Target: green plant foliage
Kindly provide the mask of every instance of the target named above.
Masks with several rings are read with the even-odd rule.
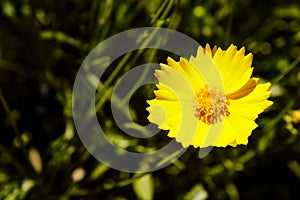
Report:
[[[132,185],[133,185],[134,192],[135,192],[138,199],[149,199],[149,200],[153,199],[154,189],[154,182],[153,178],[151,174],[147,174],[139,178],[135,181],[134,181]]]
[[[298,0],[214,0],[210,1],[196,0],[71,0],[67,1],[47,0],[42,1],[30,0],[0,0],[0,199],[12,200],[31,199],[120,199],[194,199],[300,199],[300,74],[300,6]],[[104,165],[90,155],[78,137],[72,118],[72,89],[76,74],[85,57],[98,43],[122,31],[134,28],[147,26],[164,27],[179,31],[190,36],[202,45],[207,43],[227,48],[232,42],[240,48],[243,46],[254,55],[254,76],[259,77],[262,82],[271,82],[272,100],[275,104],[262,114],[256,122],[260,125],[249,138],[248,146],[215,148],[204,158],[198,158],[198,149],[189,148],[182,157],[167,167],[147,174],[134,174],[118,171]],[[147,49],[128,53],[117,60],[106,71],[101,80],[104,86],[98,89],[96,95],[96,106],[98,118],[102,128],[113,143],[125,149],[136,152],[150,152],[163,146],[170,141],[164,130],[154,137],[143,139],[133,138],[123,133],[115,123],[110,110],[110,98],[114,87],[121,76],[134,66],[146,63],[165,63],[168,56],[179,58],[169,52],[153,49]],[[116,103],[125,117],[131,118],[138,124],[147,125],[146,100],[153,98],[154,84],[149,84],[138,89],[131,98],[117,99]],[[97,78],[91,74],[88,78],[87,89],[91,89],[97,82]],[[108,56],[95,61],[90,68],[111,61]],[[130,99],[130,117],[126,113],[124,103]],[[126,127],[136,130],[135,123],[127,123]],[[140,130],[146,136],[148,131]],[[136,42],[142,41],[143,35]]]

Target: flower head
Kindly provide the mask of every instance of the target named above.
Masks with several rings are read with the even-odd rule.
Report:
[[[238,50],[236,46],[232,45],[225,51],[215,46],[212,50],[208,44],[204,49],[199,47],[196,58],[192,56],[189,60],[182,58],[177,62],[170,58],[167,59],[168,65],[161,64],[161,70],[156,70],[155,75],[159,82],[155,91],[155,99],[147,101],[149,105],[147,109],[149,112],[148,120],[164,130],[169,130],[168,136],[175,139],[185,147],[191,145],[202,148],[210,146],[224,147],[228,145],[233,146],[240,144],[248,144],[248,138],[257,126],[255,120],[261,112],[273,103],[267,100],[271,93],[269,90],[270,83],[258,84],[259,78],[251,78],[253,70],[252,63],[252,53],[245,55],[245,47]]]

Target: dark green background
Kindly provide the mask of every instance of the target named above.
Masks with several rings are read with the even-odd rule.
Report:
[[[238,0],[200,1],[176,0],[165,1],[153,0],[128,0],[124,1],[104,0],[75,0],[71,1],[55,0],[20,0],[10,1],[0,0],[0,150],[0,199],[152,199],[202,199],[206,197],[210,199],[300,199],[300,153],[299,124],[292,122],[291,112],[300,108],[300,72],[299,68],[300,48],[300,6],[298,0]],[[198,150],[191,148],[177,161],[168,167],[147,175],[121,172],[105,167],[89,154],[79,139],[73,126],[72,115],[72,88],[76,73],[85,56],[100,42],[117,33],[133,28],[147,26],[165,27],[179,31],[190,36],[202,45],[208,43],[226,48],[233,42],[239,48],[245,46],[247,51],[254,54],[254,76],[273,83],[271,99],[275,104],[261,114],[257,122],[260,126],[252,132],[248,146],[239,146],[235,148],[215,148],[203,159],[197,158]],[[143,146],[146,151],[159,146],[171,140],[163,133],[146,141],[141,141],[127,137],[115,126],[110,110],[109,97],[98,111],[102,125],[109,136],[114,139],[116,144],[126,142],[127,148],[136,151]],[[153,98],[153,84],[139,89],[131,100],[133,120],[141,124],[147,124],[146,99]],[[128,67],[149,62],[165,62],[169,52],[146,50],[138,56],[133,52],[116,77],[104,90],[109,90]],[[72,174],[78,168],[85,170],[85,177],[80,181],[73,181]],[[33,168],[39,157],[42,162],[42,171]],[[117,63],[116,61],[103,78],[104,83]],[[31,155],[36,155],[37,159],[28,159]]]

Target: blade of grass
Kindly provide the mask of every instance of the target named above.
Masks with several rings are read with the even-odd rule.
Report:
[[[226,46],[228,46],[230,42],[231,30],[233,22],[234,14],[234,9],[236,4],[236,0],[232,0],[231,3],[232,1],[232,10],[230,16],[228,20],[228,26],[227,24],[226,34],[224,42],[225,47]]]
[[[286,70],[281,73],[270,82],[275,85],[276,84],[282,79],[291,71],[298,65],[300,61],[300,57],[298,57],[294,62],[290,64],[290,65]]]
[[[25,145],[21,137],[21,135],[16,123],[16,122],[11,116],[11,111],[7,102],[3,94],[1,88],[0,90],[0,100],[5,111],[8,118],[10,124],[14,131],[16,135],[17,142],[20,144],[20,148],[24,155],[27,157],[27,152],[25,148]]]

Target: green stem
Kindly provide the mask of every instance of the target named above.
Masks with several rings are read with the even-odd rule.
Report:
[[[17,160],[16,161],[12,155],[11,157],[11,155],[1,143],[0,145],[0,149],[1,153],[2,153],[7,157],[11,160],[10,161],[14,167],[18,170],[20,174],[24,174],[25,172],[25,171],[21,165]]]
[[[163,10],[165,10],[166,5],[167,7],[168,1],[164,1],[162,6],[160,6],[160,7],[151,21],[151,24],[154,25],[157,20],[158,19],[160,14],[161,14]]]
[[[96,111],[98,111],[103,105],[108,96],[109,95],[104,95],[106,92],[106,88],[112,83],[113,83],[119,73],[126,64],[132,54],[133,53],[127,53],[120,62],[115,69],[110,75],[106,81],[102,85],[100,90],[97,94],[96,99]],[[153,23],[158,20],[158,17],[162,11],[160,19],[164,19],[166,17],[173,5],[173,0],[169,1],[165,1],[158,11],[154,18],[154,21],[152,19],[151,24],[153,21]],[[141,47],[134,56],[132,60],[131,60],[133,64],[136,60],[137,60],[144,50],[144,49],[154,37],[156,34],[157,30],[154,30],[149,36],[141,45]],[[128,71],[131,66],[127,65],[123,70]]]
[[[234,10],[236,2],[236,0],[232,0],[232,9],[231,14],[228,21],[228,25],[226,31],[226,35],[224,43],[225,46],[227,46],[230,42],[231,29],[232,27],[234,15]]]
[[[265,126],[265,130],[268,132],[272,129],[274,129],[274,127],[278,122],[279,121],[282,119],[285,114],[289,112],[295,103],[296,102],[295,99],[290,99],[288,103],[275,118],[271,119],[273,120]]]
[[[129,53],[125,55],[125,56],[120,62],[116,68],[108,78],[102,86],[102,88],[97,95],[96,100],[96,111],[102,107],[105,102],[106,98],[107,100],[108,95],[104,95],[106,92],[105,88],[107,88],[113,81],[116,77],[117,75],[125,65],[125,64],[129,58],[132,54],[133,53]],[[138,51],[132,60],[133,64],[134,63],[145,49],[144,49],[149,43],[153,38],[158,30],[154,30],[149,36],[143,43]],[[128,67],[125,68],[125,71],[128,71],[131,66],[129,64]]]
[[[5,98],[3,94],[1,88],[0,90],[0,100],[2,104],[8,118],[9,122],[11,125],[16,135],[17,142],[20,144],[20,148],[23,152],[26,157],[27,157],[27,152],[25,148],[25,145],[21,137],[21,135],[15,121],[11,115],[11,111]]]
[[[106,100],[107,99],[111,96],[113,89],[114,88],[110,87],[106,89],[102,97],[101,99],[100,97],[100,99],[95,106],[95,111],[97,112],[104,104]],[[91,110],[88,116],[91,116],[91,112],[92,114]]]
[[[183,150],[184,149],[178,149],[178,150],[169,155],[162,160],[158,163],[157,162],[157,167],[161,167],[162,166],[166,163],[171,161],[179,155]]]
[[[168,5],[167,6],[167,7],[164,11],[164,12],[161,17],[161,19],[162,19],[166,18],[171,9],[173,5],[173,0],[170,0]]]
[[[299,57],[288,67],[290,68],[288,68],[284,71],[278,76],[270,82],[273,84],[274,85],[276,84],[283,78],[292,70],[298,65],[300,61],[300,57]]]

